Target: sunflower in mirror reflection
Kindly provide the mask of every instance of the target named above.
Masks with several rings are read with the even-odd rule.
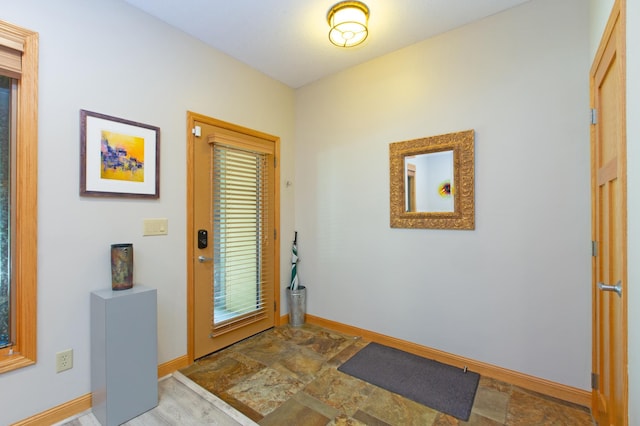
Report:
[[[453,188],[449,180],[446,180],[439,185],[438,191],[439,195],[443,198],[450,198],[453,193]]]

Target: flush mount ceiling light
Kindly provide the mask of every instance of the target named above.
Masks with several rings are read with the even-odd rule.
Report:
[[[352,47],[360,44],[368,37],[368,29],[367,27],[369,15],[369,9],[365,4],[358,1],[344,1],[338,3],[331,7],[327,15],[327,20],[330,26],[329,37],[330,41],[335,45],[341,47]]]

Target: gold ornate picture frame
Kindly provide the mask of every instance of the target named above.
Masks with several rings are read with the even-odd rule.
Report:
[[[394,143],[389,144],[390,168],[390,227],[395,228],[416,228],[470,230],[475,229],[474,168],[474,141],[475,137],[473,129],[459,132]],[[412,211],[410,196],[407,191],[410,180],[408,173],[405,159],[428,154],[439,154],[451,151],[452,162],[451,179],[448,186],[444,184],[440,186],[440,191],[443,196],[451,196],[453,200],[451,211]]]

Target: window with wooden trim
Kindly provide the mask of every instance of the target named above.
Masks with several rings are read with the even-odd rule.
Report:
[[[9,371],[35,363],[36,359],[37,244],[37,97],[38,65],[38,34],[0,20],[0,373]]]

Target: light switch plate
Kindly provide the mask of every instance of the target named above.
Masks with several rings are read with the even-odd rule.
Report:
[[[143,228],[143,236],[147,236],[166,235],[168,234],[168,219],[164,218],[158,218],[156,219],[144,219],[143,224],[144,224]]]

